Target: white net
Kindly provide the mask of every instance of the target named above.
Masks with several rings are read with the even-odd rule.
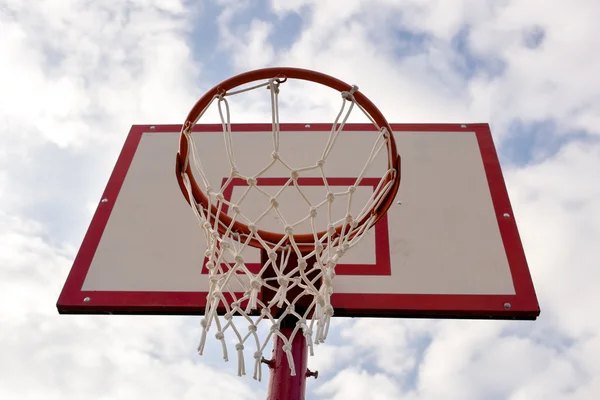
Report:
[[[310,355],[313,355],[313,345],[324,342],[328,334],[330,319],[334,313],[331,301],[336,266],[347,251],[358,243],[377,220],[374,210],[385,198],[397,178],[391,161],[376,188],[362,207],[353,206],[354,195],[367,170],[380,152],[389,146],[390,132],[376,123],[354,99],[355,88],[342,94],[342,104],[334,122],[320,158],[313,165],[296,167],[288,164],[280,154],[279,97],[280,86],[285,80],[274,78],[248,88],[215,95],[193,124],[186,124],[182,131],[189,143],[187,154],[182,154],[182,177],[193,211],[206,238],[206,259],[210,285],[205,315],[201,322],[202,334],[198,350],[202,355],[209,330],[214,329],[216,339],[221,342],[224,360],[229,358],[224,334],[229,331],[235,335],[238,361],[238,375],[246,375],[243,348],[251,342],[254,347],[254,379],[261,380],[263,353],[273,335],[278,335],[284,344],[291,375],[296,375],[290,344],[299,332],[305,337]],[[229,104],[226,97],[263,87],[269,88],[272,113],[272,154],[258,173],[246,175],[238,169],[233,145]],[[360,109],[376,127],[373,146],[362,169],[353,184],[341,191],[335,191],[329,186],[324,167],[354,107]],[[204,165],[194,142],[192,128],[215,100],[218,105],[230,173],[225,182],[216,186],[210,182],[205,171],[211,165]],[[306,216],[296,221],[288,221],[280,209],[281,194],[285,188],[293,188],[306,206]],[[273,194],[260,187],[260,177],[277,164],[288,172],[289,179]],[[326,195],[317,202],[312,201],[298,181],[302,175],[311,172],[323,180]],[[251,272],[244,257],[244,250],[249,246],[259,246],[267,256],[258,274]],[[268,213],[276,213],[281,224],[279,241],[266,240],[261,225]],[[244,211],[245,203],[257,197],[248,195],[253,192],[259,193],[265,202],[264,212],[257,217],[250,218]],[[243,194],[234,202],[223,193],[234,179],[243,179],[247,185]],[[200,204],[194,198],[191,180],[186,171],[189,164],[194,175],[209,204]],[[280,323],[285,318],[296,318],[295,328],[289,338],[280,332]],[[333,201],[338,203],[345,200],[345,216],[336,219],[332,210]],[[296,230],[301,224],[308,224],[311,228],[299,243]],[[316,219],[321,213],[326,215],[326,228],[320,233]],[[257,329],[267,323],[266,336],[260,339]],[[261,296],[261,292],[267,289],[274,294],[269,297]],[[247,226],[245,230],[237,229],[239,222]],[[221,217],[225,209],[230,220]],[[361,210],[353,216],[351,210]],[[218,310],[225,310],[220,316]]]

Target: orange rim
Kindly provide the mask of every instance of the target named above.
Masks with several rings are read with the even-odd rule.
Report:
[[[352,86],[338,79],[325,74],[310,70],[286,67],[278,67],[254,70],[234,76],[220,83],[208,91],[198,100],[189,113],[182,127],[192,126],[200,114],[208,105],[216,94],[227,92],[242,85],[256,81],[274,78],[303,80],[321,84],[341,92],[350,91]],[[358,225],[364,224],[372,215],[376,216],[374,224],[386,213],[395,198],[400,185],[401,171],[400,167],[401,161],[391,127],[386,119],[377,107],[363,94],[358,90],[353,93],[356,102],[367,112],[380,128],[385,127],[390,134],[387,146],[389,155],[388,167],[396,172],[386,178],[381,188],[385,187],[388,182],[393,180],[393,185],[383,200],[379,202],[376,206],[359,221]],[[190,202],[187,190],[183,182],[183,160],[188,152],[189,142],[181,130],[176,165],[177,178],[182,192],[187,201]],[[196,182],[190,163],[185,168],[191,185],[192,195],[197,203],[205,209],[209,207],[208,198]],[[311,252],[314,247],[314,233],[293,234],[294,240],[303,251]],[[219,219],[218,229],[221,234],[225,233],[232,222],[232,218],[223,212],[219,213],[216,207],[211,205],[211,214]],[[278,243],[288,234],[260,230],[255,233],[267,242]],[[246,239],[251,233],[248,225],[236,220],[232,226],[232,231]],[[249,241],[251,246],[262,248],[260,242],[254,238]],[[335,229],[334,238],[340,235],[343,225],[339,224]],[[317,233],[317,237],[322,238],[327,232],[323,231]]]

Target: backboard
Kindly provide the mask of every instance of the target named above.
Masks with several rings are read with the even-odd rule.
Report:
[[[539,307],[488,124],[391,124],[402,159],[402,179],[398,195],[389,211],[358,245],[350,250],[337,267],[332,300],[336,316],[531,319],[539,316]],[[132,127],[57,303],[59,313],[103,314],[203,314],[206,304],[208,277],[204,263],[205,239],[176,181],[174,165],[181,125],[145,125]],[[375,128],[369,124],[347,124],[328,173],[328,185],[346,187],[352,183],[359,172],[354,164],[354,152],[372,145],[366,139]],[[330,131],[330,124],[281,124],[282,143],[291,158],[300,161],[307,156],[302,149]],[[269,149],[271,124],[233,124],[236,144],[240,149]],[[203,124],[194,127],[194,134],[211,166],[224,157],[221,125]],[[369,197],[382,174],[368,172],[357,191],[358,196]],[[273,171],[258,183],[266,190],[288,178]],[[322,190],[323,180],[306,177],[299,182],[310,192]],[[260,269],[258,249],[248,249],[249,268]],[[246,184],[240,180],[231,184],[226,196],[239,196]],[[227,169],[211,168],[208,172],[217,182],[229,175]],[[293,214],[296,200],[283,198],[289,212]],[[242,160],[252,169],[254,157]]]

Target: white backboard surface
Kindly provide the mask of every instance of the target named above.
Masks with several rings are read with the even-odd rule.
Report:
[[[402,162],[401,184],[396,200],[384,219],[369,232],[362,242],[346,254],[336,269],[332,302],[337,316],[399,316],[533,319],[540,312],[489,129],[486,124],[466,125],[392,125]],[[180,127],[176,125],[133,126],[58,302],[60,313],[201,314],[204,309],[209,276],[203,270],[204,236],[174,177]],[[332,186],[342,188],[359,173],[364,163],[364,152],[371,149],[376,132],[369,125],[348,125],[342,134],[328,163],[327,175]],[[295,165],[301,166],[315,162],[331,127],[326,124],[281,124],[281,155]],[[237,164],[241,171],[258,171],[272,150],[270,125],[234,125],[234,144]],[[193,133],[210,180],[220,184],[229,173],[220,125],[198,125]],[[385,168],[384,156],[366,175],[357,192],[359,198],[367,199]],[[300,219],[306,212],[291,194],[279,202],[291,220]],[[322,198],[324,188],[313,180],[304,185],[309,197]],[[258,215],[265,199],[250,199],[248,213]],[[251,248],[244,257],[259,266],[259,251]],[[266,176],[274,182],[288,176],[275,169]],[[244,187],[234,185],[229,194],[233,200],[240,196]],[[276,220],[270,228],[281,229]]]

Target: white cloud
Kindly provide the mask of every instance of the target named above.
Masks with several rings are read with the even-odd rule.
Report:
[[[181,118],[182,110],[193,101],[195,81],[199,71],[183,34],[190,30],[193,11],[184,11],[182,2],[163,2],[153,7],[149,2],[104,2],[91,7],[83,2],[43,2],[39,7],[27,7],[20,3],[11,4],[6,12],[0,14],[5,33],[0,40],[1,63],[0,88],[12,96],[4,98],[0,114],[0,120],[11,128],[11,134],[19,132],[64,146],[77,145],[121,136],[131,121],[149,121],[158,122]],[[170,102],[159,102],[166,92],[170,95]],[[121,129],[115,132],[106,132],[107,129]]]
[[[328,343],[320,344],[314,348],[314,356],[309,358],[309,369],[315,371],[319,371],[320,376],[330,373],[341,366],[353,361],[354,354],[353,353],[353,349],[347,346],[336,346]]]
[[[375,400],[386,400],[399,399],[401,394],[393,379],[383,374],[370,374],[364,370],[358,370],[354,368],[348,368],[339,373],[332,379],[314,390],[315,393],[322,399],[332,400],[345,399],[349,400],[369,398]]]
[[[256,392],[261,393],[261,387],[252,381],[244,381],[200,362],[194,352],[197,330],[195,323],[193,330],[185,318],[97,316],[59,316],[54,305],[73,256],[73,249],[61,249],[50,245],[43,237],[43,229],[38,223],[0,214],[0,266],[0,326],[0,351],[3,355],[0,365],[0,374],[3,378],[0,388],[0,398],[80,399],[86,397],[121,399],[142,396],[149,398],[174,397],[188,399],[199,397],[217,399],[227,393],[227,398],[244,399],[255,398]]]
[[[235,2],[224,8],[218,18],[221,51],[227,52],[236,68],[242,71],[250,70],[262,67],[273,62],[274,51],[268,40],[269,35],[272,31],[272,24],[257,18],[251,19],[249,27],[241,26],[234,21],[234,17],[251,12],[251,4],[248,2]]]
[[[0,212],[0,245],[3,250],[0,254],[1,275],[0,284],[0,318],[25,318],[30,313],[54,314],[55,310],[53,306],[58,294],[56,290],[59,286],[69,267],[74,252],[72,248],[58,248],[50,245],[41,237],[48,234],[38,222],[25,220]]]
[[[599,298],[594,284],[600,279],[600,272],[597,268],[595,244],[600,240],[600,207],[595,200],[600,194],[600,183],[592,178],[593,172],[600,170],[600,146],[596,143],[573,143],[563,148],[556,156],[530,168],[508,171],[507,178],[515,206],[515,211],[529,259],[530,264],[542,303],[554,311],[547,317],[554,319],[568,335],[585,335],[591,331],[600,332],[600,321],[588,317],[588,305],[595,304]]]
[[[499,334],[500,328],[506,323],[481,321],[477,323],[467,322],[447,323],[429,347],[425,359],[420,367],[418,385],[414,393],[419,398],[460,398],[464,399],[495,398],[513,398],[520,390],[542,396],[534,398],[557,398],[575,385],[580,385],[584,381],[572,361],[555,350],[535,343],[531,338]]]
[[[405,381],[409,375],[418,365],[420,354],[424,349],[429,338],[436,330],[437,322],[427,321],[396,321],[392,319],[361,319],[342,330],[342,340],[349,343],[354,349],[356,356],[353,358],[361,364],[371,364],[388,374],[395,375],[398,381]]]
[[[495,134],[504,135],[509,123],[514,120],[529,122],[555,120],[562,130],[584,129],[591,133],[598,133],[598,89],[594,75],[600,64],[600,57],[587,49],[597,47],[592,15],[598,6],[597,2],[584,0],[546,8],[541,1],[464,1],[451,3],[441,1],[424,2],[408,1],[347,2],[340,8],[333,2],[296,1],[290,2],[273,1],[273,8],[279,13],[297,12],[305,16],[306,27],[297,42],[275,55],[275,63],[309,66],[358,84],[394,122],[449,122],[490,121],[498,127]],[[524,38],[534,28],[541,34],[538,48],[529,47]],[[413,35],[423,35],[424,45],[416,46],[417,52],[407,51],[405,40],[420,40]],[[459,50],[454,42],[464,29],[464,50]],[[491,75],[487,68],[493,64],[497,65]]]

